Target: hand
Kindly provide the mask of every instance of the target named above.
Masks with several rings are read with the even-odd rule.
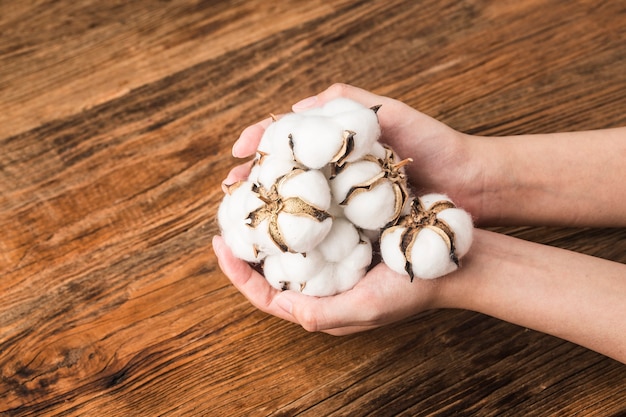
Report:
[[[410,280],[407,276],[396,274],[383,264],[378,264],[351,290],[336,296],[317,298],[290,291],[280,292],[269,285],[265,278],[247,263],[234,257],[221,238],[216,236],[213,244],[220,266],[239,291],[254,305],[262,311],[299,324],[309,331],[323,331],[337,336],[377,327],[397,321],[431,308],[435,305],[438,281]],[[381,141],[390,145],[402,158],[411,157],[415,161],[408,166],[409,178],[419,178],[411,184],[424,192],[450,189],[454,174],[458,170],[463,142],[462,134],[396,100],[376,95],[349,85],[336,84],[317,96],[302,101],[292,107],[295,112],[323,105],[336,97],[347,97],[367,106],[383,105],[377,112],[383,135]],[[233,155],[241,158],[254,156],[264,131],[272,121],[270,117],[245,129],[233,146]],[[223,184],[231,184],[246,178],[250,171],[251,163],[247,162],[232,169]],[[466,186],[462,184],[454,188],[462,190]]]
[[[458,206],[467,210],[476,218],[480,218],[481,192],[476,186],[483,183],[474,179],[481,173],[476,158],[468,140],[473,137],[461,133],[397,100],[382,96],[346,84],[335,84],[318,95],[303,100],[293,106],[292,111],[297,112],[320,106],[338,97],[349,98],[369,107],[381,105],[377,113],[382,132],[381,142],[388,144],[398,153],[401,159],[410,157],[414,161],[406,167],[411,185],[418,195],[434,192],[446,193]],[[264,131],[271,122],[270,117],[245,129],[238,140],[234,143],[232,152],[235,157],[246,158],[254,155]],[[225,181],[227,185],[247,176],[246,165],[234,168]]]
[[[314,297],[291,291],[282,292],[271,287],[265,278],[244,261],[235,258],[220,236],[214,236],[213,247],[222,270],[241,293],[258,309],[283,319],[299,324],[308,331],[320,331],[334,335],[344,335],[379,327],[402,319],[435,307],[439,281],[434,279],[429,281],[417,279],[411,282],[407,276],[396,274],[383,264],[378,264],[361,279],[353,289],[335,296],[323,297]]]

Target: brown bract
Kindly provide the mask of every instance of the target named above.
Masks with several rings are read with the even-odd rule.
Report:
[[[283,182],[292,177],[305,171],[301,169],[294,169],[293,171],[281,177],[271,186],[269,190],[262,186],[255,184],[252,190],[264,204],[260,207],[249,214],[248,219],[249,221],[248,226],[254,228],[261,224],[264,220],[268,219],[268,232],[272,241],[279,247],[282,252],[293,252],[286,243],[282,233],[278,224],[278,218],[279,214],[284,213],[310,218],[321,222],[332,216],[329,213],[310,204],[298,197],[292,197],[284,198],[279,194],[278,189]]]
[[[354,138],[355,132],[348,130],[344,130],[342,136],[342,141],[341,146],[329,162],[342,166],[344,163],[346,158],[351,154],[354,149]],[[292,152],[293,160],[299,163],[302,163],[296,156],[294,149],[294,142],[293,133],[288,135],[289,142],[289,146]]]
[[[381,169],[380,173],[368,180],[355,185],[350,188],[340,205],[347,205],[352,198],[364,192],[370,191],[381,184],[386,182],[390,182],[393,188],[395,196],[395,201],[394,214],[391,220],[385,227],[392,225],[397,221],[409,196],[407,180],[406,176],[401,168],[408,163],[412,162],[411,157],[396,163],[394,152],[389,148],[385,146],[385,157],[381,159],[371,155],[366,155],[362,160],[376,163],[380,165]],[[337,175],[342,169],[351,163],[347,163],[342,166],[336,165],[333,175]]]
[[[398,227],[404,227],[400,241],[400,248],[406,259],[405,269],[413,282],[414,276],[411,258],[412,249],[418,235],[422,229],[430,229],[439,235],[445,242],[449,250],[451,260],[458,266],[459,262],[455,252],[455,246],[454,242],[455,236],[451,227],[444,221],[438,218],[437,214],[444,210],[457,207],[451,202],[446,200],[436,201],[427,211],[418,199],[414,199],[411,204],[411,213],[400,218],[397,225],[385,230],[385,233],[390,232]]]

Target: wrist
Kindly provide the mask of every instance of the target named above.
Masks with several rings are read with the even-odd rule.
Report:
[[[501,138],[493,138],[463,134],[460,149],[460,169],[456,181],[460,186],[457,199],[461,208],[463,208],[471,214],[476,225],[480,226],[491,225],[499,225],[507,222],[506,215],[506,207],[511,204],[510,198],[519,199],[521,191],[518,186],[520,182],[516,180],[515,167],[509,154],[506,145]]]
[[[486,280],[487,282],[493,274],[497,274],[500,267],[506,262],[507,256],[504,252],[506,245],[503,246],[499,239],[503,235],[475,228],[472,246],[466,256],[462,258],[459,269],[452,273],[438,279],[438,283],[433,302],[434,308],[446,308],[463,309],[482,312],[481,303],[487,301],[481,292]]]

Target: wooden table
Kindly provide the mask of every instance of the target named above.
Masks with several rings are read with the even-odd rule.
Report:
[[[400,99],[459,130],[486,136],[603,128],[626,125],[626,5],[620,1],[346,1],[94,1],[44,0],[0,2],[0,414],[10,416],[55,415],[209,415],[213,416],[422,415],[624,415],[626,411],[626,367],[603,356],[555,338],[467,311],[432,311],[385,328],[342,338],[310,333],[254,309],[219,270],[210,242],[217,229],[215,213],[223,194],[219,184],[236,162],[229,149],[244,127],[272,113],[288,112],[291,104],[340,80]],[[501,228],[501,232],[626,263],[625,229],[518,228]]]

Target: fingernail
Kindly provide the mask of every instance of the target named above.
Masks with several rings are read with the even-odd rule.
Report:
[[[298,102],[292,106],[293,110],[299,110],[309,108],[314,106],[317,102],[317,96],[313,96],[306,98]]]
[[[286,298],[283,294],[280,294],[276,296],[275,300],[277,305],[286,312],[290,314],[292,314],[293,305],[291,301]]]
[[[212,239],[212,246],[214,251],[216,255],[220,255],[223,244],[223,241],[220,235],[214,235]]]
[[[238,151],[239,145],[238,147],[239,142],[239,138],[237,141],[235,141],[232,147],[231,152],[233,157],[239,158],[240,156],[239,149]]]

